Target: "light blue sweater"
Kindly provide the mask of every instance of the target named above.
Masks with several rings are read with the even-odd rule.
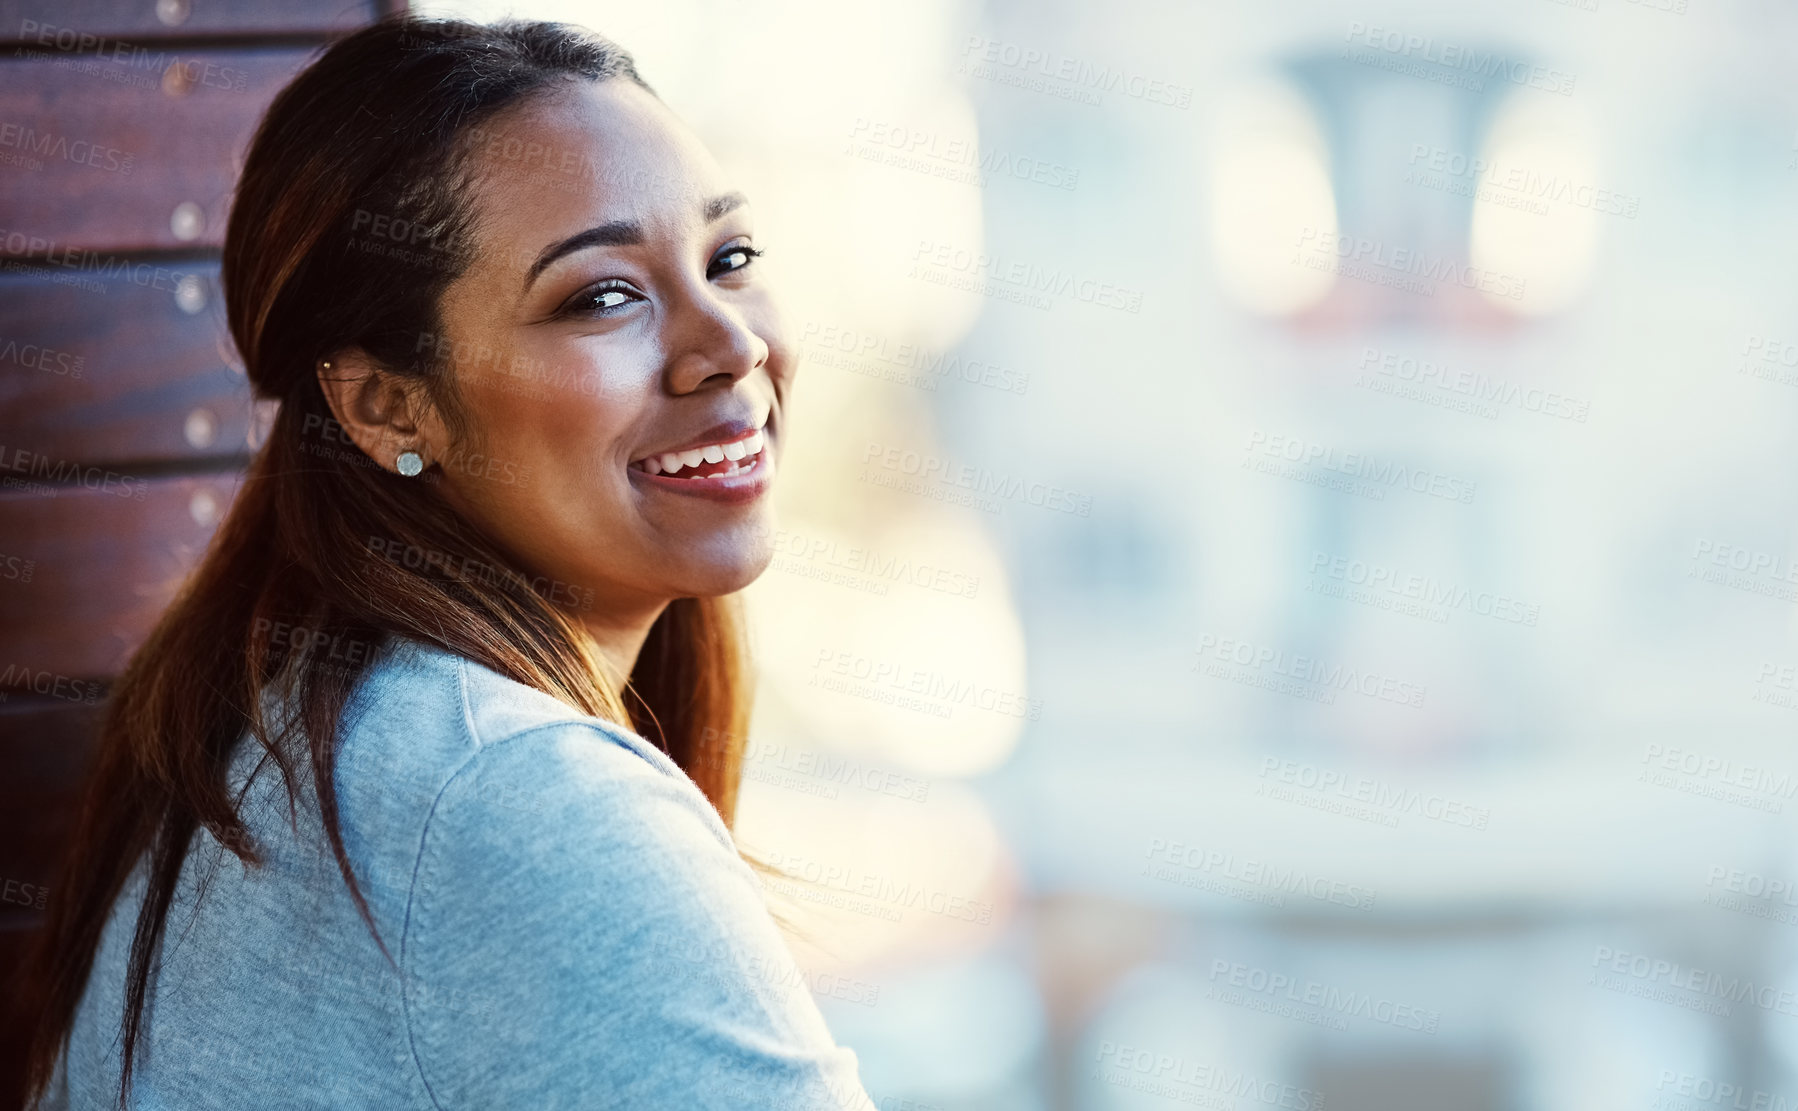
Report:
[[[315,809],[300,808],[296,836],[277,768],[264,766],[246,797],[246,820],[268,863],[249,872],[204,831],[187,858],[153,984],[134,1073],[134,1107],[173,1111],[293,1108],[557,1109],[871,1109],[850,1050],[836,1047],[728,832],[700,791],[670,759],[635,733],[576,713],[556,700],[454,655],[401,640],[380,655],[344,715],[337,779],[346,849],[396,971],[361,921],[325,843]],[[47,1107],[102,1108],[116,1101],[119,1021],[131,931],[142,890],[141,870],[113,910]],[[261,749],[242,744],[233,768],[234,783],[247,777]]]

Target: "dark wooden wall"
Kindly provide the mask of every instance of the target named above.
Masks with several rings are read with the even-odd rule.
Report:
[[[209,539],[257,439],[256,413],[223,323],[217,259],[237,168],[259,115],[279,87],[330,39],[404,5],[392,0],[0,0],[0,983],[9,983],[46,903],[57,896],[56,869],[107,688]],[[20,1047],[15,1029],[0,1040],[0,1092],[12,1090]]]

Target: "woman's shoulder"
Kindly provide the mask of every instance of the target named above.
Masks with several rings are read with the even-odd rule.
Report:
[[[759,885],[706,796],[664,755],[631,731],[538,703],[471,663],[459,668],[476,746],[439,791],[421,829],[400,952],[409,987],[407,1022],[423,1078],[445,1106],[578,1106],[602,1096],[607,1107],[858,1107],[853,1055],[836,1048],[769,914]]]
[[[764,904],[761,889],[717,812],[673,761],[631,730],[589,716],[453,653],[407,641],[378,656],[347,717],[339,787],[359,835],[345,838],[390,884],[371,900],[384,927],[392,923],[406,991],[404,1020],[418,1070],[441,1107],[586,1106],[600,1093],[608,1107],[869,1107],[856,1079],[854,1055],[835,1046]]]
[[[600,814],[616,830],[636,828],[643,812],[660,801],[687,809],[715,844],[731,845],[728,832],[692,781],[667,755],[628,728],[587,715],[548,695],[445,649],[411,640],[397,640],[376,656],[345,709],[340,722],[334,779],[344,823],[376,867],[403,879],[425,849],[480,852],[529,841],[540,843],[557,839],[556,822],[575,820],[591,825]]]
[[[547,694],[442,647],[407,638],[394,638],[378,653],[345,708],[340,725],[339,758],[363,774],[424,774],[448,778],[473,762],[492,763],[492,751],[516,744],[553,751],[592,752],[634,774],[650,773],[685,778],[673,760],[631,729],[586,714]]]

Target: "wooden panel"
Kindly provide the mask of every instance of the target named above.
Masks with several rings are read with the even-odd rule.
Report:
[[[24,1065],[23,1060],[29,1038],[29,1016],[19,1013],[19,1008],[10,1007],[0,1008],[0,1107],[12,1108],[23,1106]],[[28,948],[36,932],[18,928],[0,931],[0,993],[0,997],[9,1000],[16,998],[15,978],[23,969]]]
[[[140,465],[245,455],[250,449],[251,392],[224,330],[216,264],[208,262],[176,268],[169,283],[113,282],[101,296],[39,273],[0,273],[0,456],[14,448],[85,465]]]
[[[46,30],[52,43],[60,32],[66,49],[75,49],[68,33],[113,37],[130,36],[141,39],[159,35],[198,35],[228,33],[315,34],[346,30],[383,14],[375,0],[83,0],[78,9],[67,0],[13,0],[7,5],[8,23],[0,29],[0,38],[41,47]],[[115,50],[114,42],[88,45],[89,50]]]
[[[96,680],[114,676],[147,633],[210,538],[240,481],[236,474],[143,480],[132,476],[89,472],[84,478],[92,487],[33,487],[15,470],[0,470],[0,624],[0,687],[75,704],[97,696]],[[14,462],[9,448],[4,463]]]
[[[137,265],[131,252],[220,245],[237,167],[264,107],[314,52],[303,47],[260,50],[155,51],[120,60],[91,56],[28,57],[0,63],[0,212],[5,214],[0,254],[48,259],[64,279],[117,283],[121,269]]]
[[[43,909],[45,888],[54,889],[56,864],[72,829],[81,783],[96,747],[102,707],[11,695],[0,707],[0,753],[5,753],[7,775],[0,779],[0,929],[29,920]]]
[[[81,785],[95,751],[102,708],[12,695],[0,704],[0,760],[4,760],[5,774],[0,776],[0,992],[12,999],[14,983],[47,906],[61,884],[58,868],[74,823]],[[25,1031],[11,1022],[0,1028],[0,1106],[16,1106]]]
[[[215,255],[243,151],[267,102],[330,38],[405,5],[391,0],[11,0],[0,14],[0,257],[40,260],[22,271],[0,262],[0,999],[39,920],[38,890],[55,899],[57,863],[70,833],[81,779],[91,760],[100,714],[98,680],[115,676],[200,554],[237,489],[238,475],[221,471],[244,453],[250,429],[249,393],[223,331]],[[11,1106],[23,1042],[11,1023],[0,1029],[0,1106]],[[214,473],[147,478],[191,467]]]

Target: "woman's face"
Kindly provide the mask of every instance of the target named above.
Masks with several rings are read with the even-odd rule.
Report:
[[[441,490],[549,582],[539,584],[551,599],[586,607],[654,608],[676,597],[724,594],[744,587],[764,569],[772,554],[769,487],[779,457],[782,407],[795,361],[756,261],[750,209],[695,137],[654,97],[627,80],[577,82],[501,114],[475,136],[473,261],[449,288],[440,307],[444,336],[420,338],[450,370],[469,428],[466,440],[437,447]]]

